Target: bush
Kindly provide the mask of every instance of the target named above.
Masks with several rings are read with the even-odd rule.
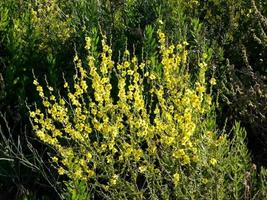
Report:
[[[106,185],[113,191],[109,195],[131,190],[137,196],[159,195],[161,185],[169,196],[173,195],[181,198],[191,195],[201,199],[203,194],[211,198],[220,197],[235,198],[254,194],[254,190],[245,188],[240,179],[231,174],[236,170],[236,174],[243,174],[250,170],[247,153],[243,143],[243,130],[230,131],[237,118],[247,129],[249,146],[255,146],[254,157],[259,164],[265,164],[266,122],[266,55],[266,2],[261,0],[257,1],[209,0],[205,1],[159,0],[123,0],[117,1],[101,0],[78,0],[68,1],[50,0],[26,1],[7,0],[0,2],[0,110],[6,115],[0,122],[3,141],[0,145],[5,160],[0,170],[5,170],[6,166],[15,165],[7,160],[16,158],[17,172],[24,170],[21,150],[27,154],[33,153],[29,162],[34,162],[38,152],[44,155],[58,154],[53,165],[67,172],[61,179],[68,180],[69,198],[88,198],[76,196],[86,190],[94,191],[95,198],[104,194]],[[35,103],[38,118],[32,120],[40,124],[35,131],[44,129],[51,138],[44,146],[33,142],[32,152],[28,152],[28,143],[22,138],[31,136],[31,131],[25,128],[29,123],[25,105],[25,99],[31,109]],[[75,182],[71,181],[75,175],[71,170],[82,168],[76,159],[85,160],[84,155],[77,153],[78,149],[88,152],[92,155],[91,161],[86,164],[95,174],[92,178]],[[221,129],[228,118],[227,132],[233,139],[226,139],[219,149],[204,145],[207,140],[205,133],[210,131],[216,133],[211,140],[216,143],[222,132],[215,127],[217,123]],[[217,190],[214,185],[204,184],[198,179],[196,173],[201,174],[204,181],[207,176],[215,183],[211,174],[218,174],[216,181],[222,180],[222,190]],[[65,162],[67,158],[58,146],[51,144],[55,138],[64,150],[73,151],[73,166]],[[222,168],[207,172],[204,162],[214,158]],[[89,139],[80,141],[79,134],[83,137],[85,126],[78,117],[80,111],[84,115]],[[131,151],[126,164],[118,159],[126,148],[125,142]],[[33,92],[32,77],[33,71],[39,82],[35,82],[42,98]],[[65,114],[69,124],[65,124],[56,118],[54,111]],[[251,176],[251,180],[255,178],[262,181],[254,187],[260,190],[259,195],[264,193],[264,182],[258,177]],[[180,176],[179,192],[171,177],[177,172]],[[110,183],[113,175],[117,177],[122,190]],[[150,165],[159,170],[159,179],[151,175]],[[169,146],[162,141],[172,137],[179,142]],[[168,37],[161,33],[160,44],[158,44],[155,30],[160,28]],[[177,150],[184,150],[182,156],[173,160],[173,153]],[[121,138],[110,135],[110,127],[122,134]],[[149,155],[150,143],[157,147],[155,155]],[[238,172],[236,165],[230,166],[235,160],[243,166]],[[192,142],[192,147],[182,144],[184,139]],[[218,96],[216,108],[210,99]],[[134,160],[136,152],[142,152],[138,161]],[[75,57],[76,69],[68,57]],[[150,168],[141,173],[138,168],[143,166]],[[162,123],[167,131],[161,129],[154,132]],[[54,136],[54,129],[60,132],[64,135]],[[111,163],[103,164],[107,158],[115,160]],[[47,83],[51,84],[47,90],[41,88]],[[14,152],[4,152],[5,145]],[[193,162],[194,156],[200,158],[200,162]],[[88,38],[86,51],[84,48],[86,35]],[[72,138],[73,129],[79,138]],[[151,136],[142,135],[148,129]],[[241,159],[236,158],[242,148]],[[189,156],[190,164],[183,163]],[[97,42],[103,39],[103,47]],[[39,169],[38,176],[31,177],[39,177],[43,173]],[[228,192],[222,192],[229,184]],[[115,150],[108,148],[114,143]],[[118,174],[122,167],[128,168]],[[44,122],[51,124],[53,130],[49,127]],[[83,168],[82,177],[87,173]],[[104,145],[104,150],[96,150]],[[77,70],[73,81],[71,77]],[[15,184],[11,178],[6,180]],[[109,68],[104,70],[106,62]],[[233,148],[235,152],[227,154]],[[75,192],[76,186],[81,192]],[[194,188],[203,188],[198,192]],[[235,139],[235,134],[242,136]],[[249,178],[246,183],[253,183]],[[20,180],[21,186],[26,183]],[[185,105],[179,104],[185,100]],[[184,189],[187,184],[190,189]],[[174,136],[168,135],[170,131]],[[170,64],[174,69],[169,69]]]
[[[99,1],[93,0],[89,1],[81,0],[70,1],[46,0],[40,0],[36,1],[28,0],[22,1],[9,0],[0,2],[0,45],[1,49],[0,54],[1,63],[0,72],[0,109],[5,115],[11,130],[2,132],[5,137],[11,137],[10,141],[31,136],[31,130],[23,131],[21,129],[28,125],[28,117],[25,113],[25,100],[31,106],[33,103],[40,104],[32,90],[32,71],[44,85],[46,78],[54,88],[62,88],[63,84],[62,73],[64,72],[65,78],[68,80],[74,72],[72,64],[67,57],[73,57],[75,51],[79,52],[79,56],[83,57],[84,53],[84,43],[83,38],[87,35],[96,34],[102,32],[113,35],[112,39],[113,47],[114,57],[118,57],[120,51],[127,45],[126,38],[128,37],[128,45],[133,50],[132,46],[138,42],[140,47],[143,38],[137,37],[133,37],[139,25],[143,28],[152,14],[155,16],[152,21],[156,18],[156,12],[159,1],[155,4],[150,1],[128,1],[120,4],[108,1]],[[37,143],[33,142],[33,146],[43,154],[42,150],[47,148]],[[23,141],[20,145],[23,150],[28,150],[27,144]],[[19,162],[15,164],[19,172],[23,163]],[[10,179],[4,179],[12,185],[16,185],[10,177]],[[142,12],[136,12],[141,8],[145,10]],[[13,148],[15,144],[7,143]],[[6,123],[0,123],[4,127]],[[18,186],[14,186],[14,191]],[[36,180],[31,183],[39,182]],[[27,184],[23,181],[22,185]],[[6,142],[0,142],[4,145]],[[91,33],[92,29],[96,30]],[[45,75],[45,79],[41,78]]]
[[[68,199],[88,199],[87,192],[90,198],[119,199],[132,198],[175,199],[200,198],[227,199],[232,198],[239,199],[250,193],[243,183],[246,177],[246,171],[250,169],[248,155],[244,142],[245,132],[237,125],[234,130],[235,136],[231,143],[222,131],[217,131],[211,95],[207,90],[208,85],[211,89],[217,83],[213,77],[209,82],[205,79],[207,53],[202,54],[198,59],[198,71],[194,82],[188,70],[187,57],[187,42],[175,45],[171,44],[167,45],[165,35],[159,29],[160,54],[157,59],[162,70],[158,72],[151,70],[151,59],[138,61],[135,55],[130,55],[126,49],[119,63],[115,63],[112,59],[112,49],[107,45],[105,37],[102,41],[102,51],[99,57],[94,57],[91,51],[93,38],[86,38],[86,47],[88,51],[87,64],[83,67],[82,62],[76,55],[74,59],[77,73],[74,77],[74,88],[70,87],[67,81],[64,85],[68,92],[67,98],[62,96],[56,97],[53,92],[53,88],[48,86],[49,95],[44,95],[44,90],[37,80],[33,80],[43,104],[42,108],[37,108],[30,112],[33,128],[38,138],[47,144],[57,152],[51,159],[51,163],[66,180],[65,185],[68,189]],[[115,83],[110,80],[115,76]]]
[[[266,129],[266,105],[267,101],[266,94],[266,53],[266,41],[267,20],[266,16],[267,8],[265,1],[235,1],[229,0],[220,2],[212,0],[203,4],[202,19],[201,21],[205,26],[207,30],[206,37],[210,40],[215,40],[223,50],[223,59],[217,63],[216,77],[220,78],[217,89],[220,94],[221,109],[220,120],[228,118],[228,122],[233,122],[238,119],[246,129],[248,133],[249,142],[249,146],[252,151],[255,162],[261,165],[266,165],[266,157],[267,153],[264,146],[267,144]]]

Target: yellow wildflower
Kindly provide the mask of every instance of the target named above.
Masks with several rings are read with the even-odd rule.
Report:
[[[190,164],[190,159],[188,155],[184,155],[182,159],[182,165],[185,165]]]
[[[89,50],[91,46],[91,38],[90,37],[86,37],[85,40],[86,40],[86,44],[85,49]]]
[[[180,174],[179,173],[175,173],[173,176],[173,182],[175,186],[176,187],[177,187],[180,181]]]
[[[145,165],[141,166],[138,168],[140,172],[140,173],[144,173],[147,169],[147,166],[143,166]]]
[[[182,149],[178,149],[180,150],[175,150],[177,151],[173,152],[173,156],[172,154],[173,157],[178,159],[185,155],[185,151]]]
[[[184,41],[183,44],[184,46],[188,46],[190,44],[186,41]]]
[[[213,158],[208,162],[213,166],[215,166],[217,164],[217,160]]]
[[[38,85],[39,85],[38,81],[36,79],[35,81],[34,79],[33,84],[37,86]]]
[[[119,177],[118,175],[113,175],[111,179],[110,180],[110,184],[112,185],[116,185]]]
[[[211,86],[212,85],[216,85],[216,79],[215,78],[211,78],[210,81]]]
[[[58,174],[61,175],[65,174],[65,171],[63,167],[59,167],[61,168],[58,168]]]
[[[35,112],[31,111],[30,113],[30,117],[33,118],[36,116]]]
[[[64,88],[67,88],[68,87],[68,83],[66,82],[65,81]]]
[[[52,156],[52,160],[55,164],[56,163],[58,162],[58,158],[54,156],[53,158]]]

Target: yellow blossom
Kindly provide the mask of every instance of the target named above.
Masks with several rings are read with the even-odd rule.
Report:
[[[175,173],[173,176],[173,182],[175,186],[176,188],[180,182],[180,174],[179,173]]]
[[[188,155],[184,155],[182,158],[182,165],[185,165],[190,164],[190,159]]]
[[[124,53],[126,56],[129,56],[130,54],[129,50],[125,50]]]
[[[217,164],[217,160],[213,158],[208,162],[213,166],[215,166]]]
[[[61,168],[58,168],[58,174],[61,175],[65,174],[65,171],[63,167],[59,167]]]
[[[91,38],[90,37],[86,37],[85,39],[86,43],[85,49],[89,50],[91,46]]]
[[[37,86],[39,84],[37,80],[35,80],[34,79],[33,84]]]
[[[212,85],[216,85],[216,79],[215,78],[211,78],[210,81],[211,86]]]
[[[182,149],[180,149],[173,152],[173,157],[178,159],[179,158],[183,157],[185,155],[185,151]]]
[[[152,72],[149,77],[151,80],[155,80],[156,78],[156,77]]]
[[[30,113],[30,117],[33,118],[36,116],[35,112],[31,111]]]
[[[49,99],[52,101],[55,101],[56,99],[54,95],[51,95]]]
[[[110,184],[112,185],[116,185],[119,177],[118,175],[113,175],[111,179],[110,180]]]
[[[141,166],[138,168],[141,173],[143,173],[147,170],[147,166],[143,166],[145,165]]]
[[[188,46],[190,44],[186,41],[184,41],[183,44],[184,46]]]
[[[68,87],[68,83],[66,82],[65,81],[64,88],[67,88]]]
[[[52,156],[52,160],[55,164],[56,163],[58,162],[58,158],[54,156],[53,158]]]

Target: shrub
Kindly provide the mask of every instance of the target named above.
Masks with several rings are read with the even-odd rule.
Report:
[[[267,99],[265,94],[267,90],[266,83],[266,46],[267,42],[266,38],[267,22],[266,14],[267,10],[266,2],[261,0],[257,1],[252,0],[246,1],[235,1],[229,0],[220,2],[212,0],[203,4],[204,10],[201,15],[203,16],[201,21],[205,26],[207,30],[206,37],[210,40],[215,40],[223,50],[223,59],[217,65],[216,76],[220,78],[217,88],[220,94],[221,109],[220,120],[227,118],[229,122],[234,122],[234,120],[240,120],[242,124],[247,129],[249,141],[249,146],[253,153],[256,164],[266,165],[266,153],[265,146],[267,142],[266,131],[266,107]]]
[[[78,196],[86,190],[96,197],[108,195],[112,196],[127,191],[138,197],[160,196],[162,191],[166,191],[166,195],[182,198],[191,196],[202,199],[204,194],[212,198],[237,198],[254,192],[243,187],[241,180],[248,169],[248,157],[240,136],[234,145],[228,140],[215,147],[209,144],[206,133],[216,132],[210,141],[216,143],[221,132],[216,129],[216,123],[222,124],[227,116],[231,124],[231,128],[237,118],[246,126],[251,143],[266,143],[266,78],[265,61],[266,47],[266,3],[261,0],[257,2],[228,0],[222,1],[142,0],[115,1],[99,0],[78,0],[68,1],[50,0],[26,1],[7,0],[0,2],[0,48],[1,67],[0,72],[0,109],[6,113],[12,132],[8,145],[16,150],[16,145],[10,142],[18,135],[22,123],[28,123],[25,112],[17,113],[25,108],[24,104],[26,97],[30,105],[34,100],[38,109],[31,113],[37,135],[58,153],[57,157],[53,158],[55,167],[65,171],[63,178],[68,179],[69,198],[88,198]],[[215,122],[214,106],[211,100],[215,86],[224,105],[219,108],[221,113]],[[40,82],[35,81],[41,100],[32,93],[32,70]],[[76,51],[80,58],[75,57],[76,73],[74,80],[69,80],[74,71],[67,57],[73,57]],[[160,33],[160,48],[156,40],[154,30],[159,27],[169,36],[165,41],[164,34]],[[46,91],[40,86],[46,83],[40,78],[44,73],[50,85]],[[220,170],[213,166],[207,170],[204,165],[210,161],[221,165]],[[223,186],[218,191],[213,184],[205,183],[207,177],[211,179],[210,183],[220,182]],[[87,40],[88,59],[83,48],[85,35],[92,37]],[[98,33],[107,34],[112,46],[106,46],[107,40],[104,36],[97,38]],[[177,180],[180,176],[180,184],[177,188],[173,181],[174,173]],[[98,52],[100,46],[97,41],[103,39],[103,52]],[[62,72],[64,72],[66,90],[61,90],[63,86]],[[123,154],[128,144],[130,153],[128,157]],[[92,158],[87,161],[83,152],[91,154]],[[113,178],[118,178],[118,185],[111,185]],[[241,148],[243,153],[240,159],[235,158]],[[243,134],[243,130],[237,129],[234,134]],[[154,169],[160,173],[158,177],[153,176]],[[151,147],[156,148],[154,156],[150,151]],[[77,180],[73,170],[81,175]],[[183,152],[180,156],[175,156],[176,151]],[[92,178],[83,178],[91,172]],[[233,155],[225,153],[234,149]],[[204,182],[197,178],[200,173]],[[6,136],[11,133],[6,131],[2,136]],[[55,93],[58,88],[62,96]],[[232,177],[235,172],[242,175]],[[238,168],[233,162],[243,166]],[[212,179],[215,173],[218,179]],[[214,76],[220,77],[216,82]],[[66,119],[61,118],[60,114],[64,115]],[[172,43],[179,43],[175,47]],[[193,160],[198,157],[198,161]],[[195,190],[200,187],[200,191]]]
[[[175,45],[171,44],[167,45],[165,34],[158,30],[160,48],[158,58],[161,72],[151,70],[151,60],[147,59],[140,61],[126,49],[119,63],[112,61],[112,50],[107,44],[105,36],[102,42],[102,51],[99,57],[94,57],[91,51],[93,38],[86,38],[86,48],[88,52],[86,66],[82,67],[82,62],[76,55],[74,59],[77,73],[74,77],[74,88],[70,87],[67,81],[64,85],[67,91],[67,99],[62,96],[56,97],[52,87],[48,86],[49,95],[45,95],[43,87],[39,84],[38,80],[33,80],[43,104],[42,108],[37,108],[30,112],[33,128],[38,138],[56,150],[57,154],[51,157],[51,163],[66,180],[65,184],[68,189],[68,199],[87,199],[86,190],[90,198],[118,199],[133,198],[171,199],[204,198],[226,199],[243,197],[245,189],[243,184],[246,170],[250,169],[248,154],[244,143],[244,131],[237,125],[235,129],[235,138],[231,143],[221,131],[217,131],[211,94],[207,91],[208,85],[211,89],[217,83],[214,78],[207,82],[205,74],[207,69],[207,53],[203,53],[198,59],[198,69],[196,78],[192,79],[192,75],[188,72],[187,51],[187,42]],[[110,81],[114,75],[116,82]],[[115,99],[112,93],[118,94]]]
[[[127,1],[118,4],[110,1],[99,1],[93,0],[89,1],[81,0],[68,1],[48,0],[40,0],[36,1],[28,0],[22,1],[10,0],[0,1],[0,57],[1,61],[0,74],[0,108],[1,112],[5,113],[8,123],[12,128],[12,133],[5,131],[2,133],[8,138],[12,134],[11,140],[31,135],[31,131],[27,129],[27,132],[21,131],[29,122],[25,112],[25,99],[29,105],[34,101],[38,106],[40,103],[32,92],[32,70],[38,78],[45,74],[46,78],[54,88],[61,88],[62,82],[61,73],[64,72],[66,78],[70,77],[73,73],[73,68],[69,68],[72,64],[67,57],[73,57],[74,51],[74,47],[82,58],[84,54],[84,50],[79,47],[84,46],[83,38],[87,35],[92,35],[91,31],[93,28],[99,32],[103,32],[111,35],[113,46],[113,54],[116,59],[120,51],[126,47],[126,39],[128,36],[128,46],[132,48],[133,44],[142,45],[142,30],[138,37],[133,37],[138,27],[144,28],[145,24],[154,22],[157,17],[157,9],[162,2],[160,1]],[[35,143],[32,145],[41,151],[47,148]],[[21,149],[28,149],[25,143],[22,143]],[[13,179],[4,179],[13,185]],[[20,170],[20,162],[15,164]],[[45,83],[44,79],[39,79],[42,84]],[[135,53],[140,53],[142,48],[135,48],[140,51]],[[100,23],[101,29],[96,28]],[[1,120],[1,125],[6,126]],[[154,15],[153,19],[149,16]],[[13,147],[14,144],[8,143]],[[142,7],[143,11],[139,11]]]

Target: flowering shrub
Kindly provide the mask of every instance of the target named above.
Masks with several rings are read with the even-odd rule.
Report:
[[[82,61],[75,55],[76,73],[73,87],[66,81],[64,86],[67,91],[67,97],[56,97],[52,87],[48,86],[48,95],[37,80],[33,81],[43,102],[43,108],[37,108],[30,112],[33,128],[38,138],[56,150],[57,155],[51,157],[51,162],[56,168],[59,174],[66,178],[66,182],[71,199],[87,199],[86,190],[91,198],[116,198],[120,199],[137,198],[169,199],[174,198],[232,197],[242,192],[243,175],[247,168],[246,161],[248,160],[246,151],[239,152],[239,147],[231,154],[229,142],[224,135],[217,137],[216,133],[211,94],[206,89],[217,83],[213,77],[210,81],[206,80],[205,73],[208,67],[206,63],[207,53],[199,56],[197,76],[193,78],[188,70],[187,61],[187,42],[167,45],[165,35],[159,29],[158,34],[160,47],[159,64],[161,68],[160,72],[155,72],[149,59],[139,61],[135,55],[131,56],[128,50],[124,51],[121,61],[116,64],[112,59],[112,49],[107,45],[105,36],[102,42],[102,51],[98,59],[92,51],[92,38],[86,37],[86,48],[88,52],[86,66],[82,67]],[[238,176],[233,175],[234,184],[226,184],[227,178],[234,170],[238,171]],[[228,157],[236,159],[234,164],[230,163]],[[231,155],[240,153],[238,158]],[[224,167],[227,162],[227,168]]]
[[[236,119],[241,120],[242,125],[247,128],[249,147],[256,147],[253,156],[257,165],[266,163],[266,110],[266,25],[267,1],[261,0],[228,0],[224,1],[212,0],[201,1],[193,0],[186,1],[180,0],[129,0],[125,1],[87,0],[6,0],[0,2],[0,138],[1,166],[0,189],[16,195],[15,199],[31,193],[32,187],[36,194],[46,193],[55,198],[53,193],[47,192],[46,181],[56,192],[61,191],[54,172],[58,172],[69,190],[70,198],[74,199],[103,198],[150,198],[243,199],[266,199],[265,182],[264,174],[256,188],[251,186],[250,168],[244,141],[244,130],[235,128],[232,136],[241,135],[230,142],[224,135],[219,138],[223,131],[216,129],[215,124],[222,127],[228,118],[227,133],[231,129]],[[30,107],[36,103],[36,108],[31,114],[36,134],[47,144],[42,145],[27,138],[32,134],[30,130],[22,127],[28,127],[25,99]],[[46,80],[53,87],[41,88],[45,81],[40,79],[35,81],[41,98],[36,98],[36,94],[32,92],[32,70],[38,78],[46,74]],[[94,38],[99,33],[108,35],[112,48],[106,45],[105,38],[102,52],[97,51],[100,47]],[[211,98],[211,91],[218,94],[219,110],[221,114],[215,119],[213,104]],[[68,57],[74,57],[76,51],[78,55],[75,59],[77,73],[73,81],[70,76],[76,71]],[[161,49],[153,31],[159,27],[169,38],[159,32]],[[92,39],[87,41],[88,59],[84,50],[84,38],[88,34]],[[54,168],[47,168],[45,164],[50,155]],[[63,86],[62,71],[66,77],[65,92]],[[253,191],[262,196],[252,197]],[[40,180],[41,175],[47,181]],[[121,56],[124,49],[128,50]],[[62,96],[57,95],[59,90]],[[177,42],[181,44],[171,45]]]
[[[75,32],[71,25],[73,17],[67,14],[63,13],[62,9],[63,9],[58,0],[54,0],[50,1],[46,0],[41,0],[33,4],[29,4],[31,22],[30,23],[34,28],[35,37],[38,38],[42,38],[42,39],[39,45],[39,49],[49,51],[49,46],[53,43],[59,42],[59,44],[65,43],[71,36]]]

